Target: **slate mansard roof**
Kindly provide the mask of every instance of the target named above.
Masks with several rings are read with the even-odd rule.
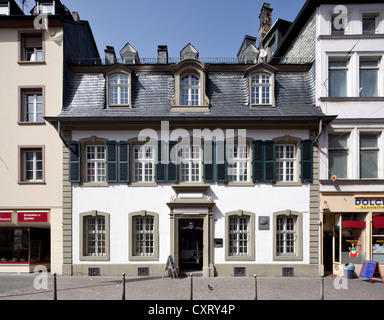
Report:
[[[315,69],[313,65],[309,70],[302,72],[277,72],[275,78],[275,107],[249,107],[249,97],[248,78],[244,75],[244,71],[208,71],[206,79],[206,93],[210,101],[210,112],[171,112],[171,100],[175,92],[175,86],[172,72],[156,71],[141,71],[133,72],[132,77],[131,108],[106,108],[106,81],[103,72],[76,72],[67,69],[65,77],[63,107],[62,112],[56,117],[47,120],[76,121],[125,121],[180,120],[267,120],[314,120],[322,118],[327,118],[315,104]]]

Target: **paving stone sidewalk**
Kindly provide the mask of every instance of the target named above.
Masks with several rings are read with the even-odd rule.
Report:
[[[258,300],[321,300],[321,277],[310,278],[286,277],[267,278],[257,277],[257,286],[255,287],[253,277],[226,277],[206,278],[194,276],[192,280],[193,293],[192,300],[254,300],[256,295]],[[116,276],[100,276],[96,277],[84,276],[57,276],[56,280],[57,286],[57,300],[123,300],[123,278]],[[191,300],[191,277],[183,277],[179,279],[151,277],[125,277],[125,300]],[[54,277],[48,274],[45,279],[36,274],[16,274],[10,275],[0,274],[0,300],[54,300]],[[330,276],[324,278],[324,300],[384,300],[384,283],[377,279],[373,279],[371,284],[368,280],[359,279],[349,280]]]

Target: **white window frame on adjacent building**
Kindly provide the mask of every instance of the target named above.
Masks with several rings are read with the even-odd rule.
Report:
[[[348,84],[349,84],[348,78],[349,66],[349,60],[344,59],[340,58],[340,59],[333,58],[328,60],[328,97],[347,97],[349,90]],[[337,89],[339,90],[335,91],[335,84],[338,85]]]
[[[328,156],[329,178],[335,175],[339,179],[348,179],[349,157],[349,133],[334,133],[329,135],[328,136]],[[340,168],[334,168],[337,161]],[[345,170],[345,172],[339,171],[341,170]]]
[[[1,3],[0,6],[0,16],[3,15],[9,15],[9,8],[8,3]]]
[[[141,145],[133,145],[133,182],[154,182],[154,173],[155,169],[154,162],[155,154],[153,146]]]
[[[193,146],[186,145],[188,146],[180,146],[179,154],[180,156],[180,182],[201,182],[201,147],[197,145],[191,145]]]
[[[359,157],[360,167],[359,174],[361,180],[368,179],[379,179],[379,168],[380,164],[379,155],[379,135],[376,133],[360,132],[359,148],[359,152],[360,158]],[[368,164],[372,165],[370,172],[364,170]],[[368,137],[375,138],[373,139],[364,141],[364,138]]]

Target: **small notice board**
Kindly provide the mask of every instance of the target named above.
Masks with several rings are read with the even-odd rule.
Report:
[[[171,255],[169,255],[167,259],[166,266],[165,264],[164,272],[166,272],[169,268],[171,269],[173,278],[177,278],[178,277],[176,268],[174,262],[174,261]],[[163,272],[163,276],[164,278],[164,274]]]
[[[373,277],[381,279],[382,282],[384,283],[381,273],[380,269],[379,262],[375,261],[364,260],[362,268],[360,272],[358,280],[360,280],[360,278],[370,279],[370,284],[372,281]]]

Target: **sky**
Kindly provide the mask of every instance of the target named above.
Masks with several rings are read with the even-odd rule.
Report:
[[[267,1],[253,0],[109,0],[60,0],[72,11],[77,11],[81,19],[89,21],[98,47],[101,58],[104,58],[104,50],[106,46],[113,46],[118,57],[121,50],[128,42],[138,51],[140,58],[157,58],[157,45],[167,45],[169,57],[179,57],[180,52],[189,42],[197,49],[201,58],[209,58],[218,57],[223,58],[236,56],[245,35],[258,37],[260,11],[264,2],[270,3],[273,9],[272,16],[273,23],[279,18],[293,22],[306,0],[273,0]],[[34,6],[34,0],[27,0],[28,11]]]

